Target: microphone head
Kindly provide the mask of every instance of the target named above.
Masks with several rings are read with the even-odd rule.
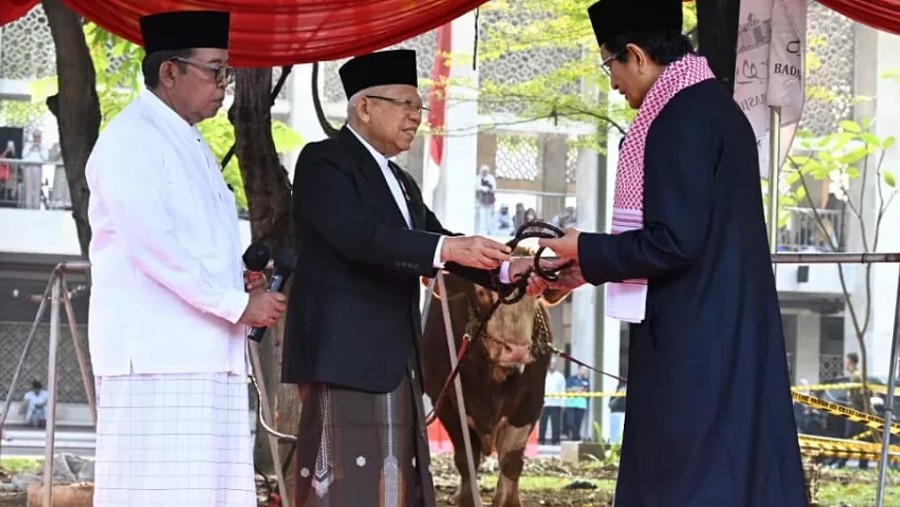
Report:
[[[266,267],[271,256],[268,246],[262,242],[253,242],[248,248],[242,257],[244,263],[248,271],[257,272],[263,271]]]
[[[274,260],[274,264],[275,270],[283,275],[292,273],[296,266],[297,256],[293,249],[289,248],[285,248],[277,254]]]

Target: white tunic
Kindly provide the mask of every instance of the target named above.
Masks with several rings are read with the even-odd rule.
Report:
[[[96,381],[98,415],[94,507],[190,506],[249,507],[256,506],[245,355],[246,329],[237,322],[249,301],[243,285],[239,232],[233,194],[227,189],[216,160],[200,133],[152,94],[147,91],[112,120],[100,136],[87,164],[87,178],[91,192],[88,215],[93,231],[89,254],[93,266],[88,338]]]
[[[252,442],[249,424],[247,379],[244,375],[221,373],[141,375],[98,377],[96,385],[98,418],[93,507],[257,507],[257,497],[254,478]]]
[[[94,375],[100,376],[136,374],[233,372],[246,375],[245,349],[246,327],[237,323],[249,299],[243,288],[241,249],[234,197],[222,177],[218,163],[201,134],[150,92],[145,92],[115,117],[101,134],[87,163],[86,174],[91,193],[88,214],[93,234],[90,246],[92,280],[89,322],[89,342]]]

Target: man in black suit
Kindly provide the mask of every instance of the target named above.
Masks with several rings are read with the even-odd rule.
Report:
[[[416,54],[410,50],[372,53],[352,59],[339,70],[348,101],[348,123],[335,138],[306,145],[298,158],[294,179],[293,212],[298,263],[288,309],[282,381],[299,385],[303,410],[299,430],[296,506],[433,506],[435,502],[424,423],[420,366],[420,276],[433,276],[437,269],[446,269],[482,285],[490,286],[490,270],[503,266],[501,278],[505,280],[524,270],[524,261],[508,264],[509,247],[483,237],[462,237],[445,230],[433,212],[428,209],[413,178],[388,159],[410,148],[422,119],[422,100],[417,89]]]

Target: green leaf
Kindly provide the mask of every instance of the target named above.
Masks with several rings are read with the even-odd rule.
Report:
[[[896,142],[896,138],[893,136],[889,136],[883,140],[882,144],[882,148],[885,150],[889,149]]]
[[[892,188],[896,188],[896,180],[894,174],[889,170],[885,170],[881,171],[886,185],[890,186]]]
[[[58,92],[58,80],[56,76],[51,76],[39,79],[38,79],[31,82],[28,86],[30,90],[32,103],[38,103],[42,104],[46,102],[47,97],[54,95]]]
[[[870,150],[865,147],[862,147],[854,150],[843,155],[838,158],[839,163],[847,165],[851,165],[856,163],[862,160],[870,154]]]
[[[847,132],[854,133],[858,133],[862,132],[861,126],[855,122],[851,120],[842,120],[839,124],[841,129]]]
[[[851,166],[846,169],[846,173],[848,177],[852,179],[856,179],[860,177],[861,174],[859,169],[854,166]]]
[[[272,128],[272,134],[276,152],[281,153],[292,151],[301,147],[304,143],[302,136],[297,132],[282,122],[278,121],[273,121]]]
[[[864,132],[859,135],[859,137],[862,141],[869,145],[881,147],[882,142],[878,137],[878,136],[871,132]]]
[[[833,171],[832,166],[821,164],[813,167],[810,172],[815,179],[820,180],[828,179]]]

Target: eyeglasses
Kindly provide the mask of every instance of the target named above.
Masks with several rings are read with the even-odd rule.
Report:
[[[382,100],[390,102],[403,108],[405,112],[421,114],[424,111],[429,111],[429,109],[423,105],[418,103],[415,103],[409,100],[403,100],[394,98],[375,95],[364,95],[368,98]]]
[[[608,77],[611,77],[611,63],[618,58],[624,53],[622,51],[617,53],[613,54],[601,62],[601,69],[605,72]]]
[[[233,69],[227,65],[218,65],[207,62],[204,62],[182,57],[173,57],[172,60],[194,66],[202,70],[212,71],[216,82],[219,83],[223,82],[230,83],[233,78]]]

